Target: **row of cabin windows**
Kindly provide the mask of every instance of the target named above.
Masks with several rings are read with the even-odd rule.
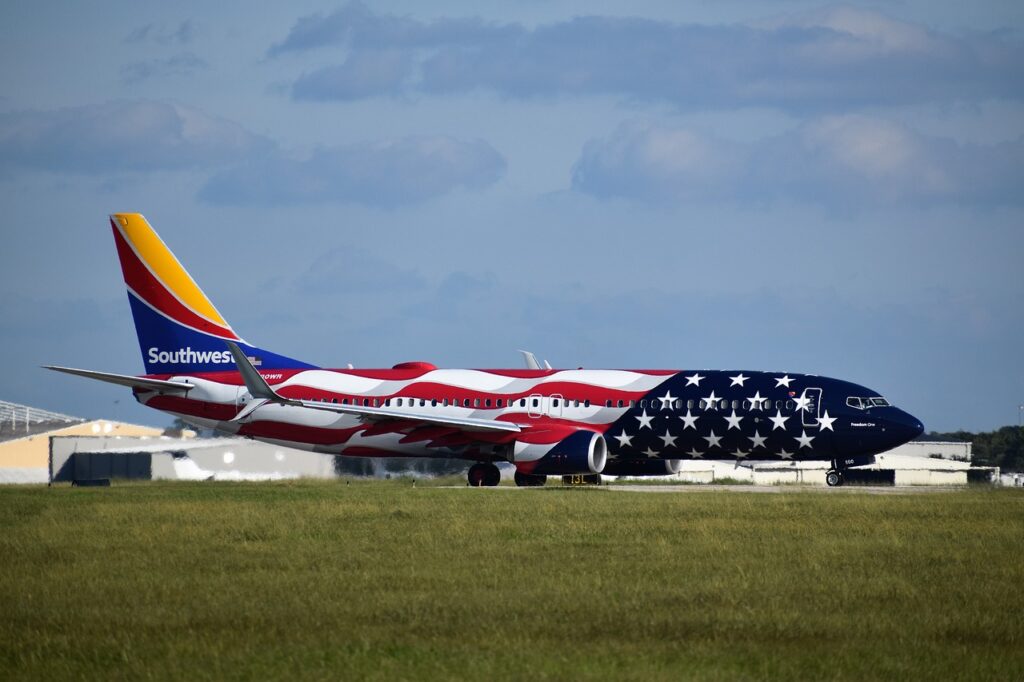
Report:
[[[487,398],[442,399],[404,398],[383,399],[383,406],[410,407],[425,407],[428,401],[433,408],[440,404],[445,407],[456,406],[480,408],[505,408],[505,400],[500,398],[494,400]],[[750,399],[738,400],[721,399],[710,405],[706,399],[690,399],[685,402],[686,410],[742,409],[746,410],[757,409],[770,410],[774,404],[770,399],[763,399],[756,405]],[[636,408],[637,400],[605,400],[605,407]],[[552,398],[551,407],[581,407],[581,401],[575,400]],[[639,407],[661,409],[665,403],[659,399],[647,400],[639,400]],[[795,405],[794,400],[775,400],[774,407],[779,410],[793,411]],[[508,407],[526,407],[529,399],[523,398],[517,400],[513,399],[507,401]],[[362,398],[361,405],[376,407],[380,406],[380,399]],[[360,399],[341,398],[340,405],[360,405]],[[683,399],[674,399],[669,407],[674,410],[683,410]],[[540,398],[530,397],[531,408],[540,408]],[[888,404],[884,399],[874,398],[875,405]],[[582,406],[590,408],[591,400],[583,400]],[[330,401],[336,404],[340,401],[335,398]],[[852,405],[851,401],[861,399],[848,399],[847,403]],[[320,402],[328,402],[325,397]],[[872,399],[863,399],[867,402]]]
[[[466,398],[461,400],[457,398],[430,399],[400,398],[383,399],[383,406],[410,407],[420,406],[425,407],[428,403],[434,407],[441,405],[445,407],[451,406],[495,408],[501,408],[506,407],[506,400],[499,398],[493,400],[489,398],[483,399],[478,398],[472,399]],[[381,401],[377,398],[352,399],[342,398],[340,404],[345,405],[359,405],[377,407],[381,406]],[[565,407],[569,407],[571,402],[576,408],[582,406],[581,400],[552,399],[552,407],[559,407],[563,402]],[[530,398],[531,407],[538,408],[540,404],[540,398]],[[522,398],[517,401],[520,407],[527,407],[527,398]],[[507,401],[507,407],[515,407],[517,400],[511,399]],[[590,408],[591,400],[583,400],[582,405]],[[334,404],[339,404],[339,399],[335,398],[329,401]],[[328,402],[326,398],[322,398],[321,402]]]

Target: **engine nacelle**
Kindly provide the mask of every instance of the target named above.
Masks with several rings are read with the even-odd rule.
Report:
[[[658,459],[619,459],[607,462],[602,474],[612,476],[660,476],[676,474],[681,470],[682,460]]]
[[[607,461],[607,445],[602,435],[591,431],[579,430],[553,445],[515,442],[510,459],[520,471],[527,474],[538,475],[601,474],[604,469]]]

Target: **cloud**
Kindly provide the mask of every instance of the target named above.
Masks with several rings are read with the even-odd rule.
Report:
[[[302,17],[283,40],[268,51],[272,57],[330,47],[346,52],[345,62],[309,71],[296,81],[291,93],[296,99],[343,100],[397,92],[456,93],[485,90],[513,97],[577,95],[614,95],[635,99],[669,102],[686,109],[768,105],[791,111],[847,110],[851,107],[1022,97],[1019,74],[1024,55],[1022,44],[999,34],[963,36],[941,34],[873,12],[840,6],[803,14],[789,15],[750,25],[695,25],[632,18],[585,17],[528,28],[518,24],[493,25],[479,20],[443,19],[427,22],[373,12],[355,2],[329,14]],[[377,59],[385,64],[375,70],[367,65]]]
[[[236,123],[210,115],[191,107],[165,102],[136,100],[112,102],[46,111],[26,111],[0,114],[0,168],[50,171],[60,173],[102,173],[174,170],[215,166],[270,151],[275,146],[269,140],[249,132]]]
[[[524,29],[516,25],[499,25],[486,23],[479,19],[442,19],[431,22],[423,22],[391,15],[376,14],[361,2],[352,2],[328,14],[318,13],[299,19],[284,40],[268,49],[268,55],[272,57],[325,47],[340,46],[355,48],[427,48],[444,45],[478,46],[485,42],[504,41],[522,34]]]
[[[357,247],[346,246],[330,250],[317,257],[307,271],[298,277],[295,282],[296,293],[328,297],[350,294],[384,294],[417,292],[425,287],[425,280],[417,273],[397,266]]]
[[[791,198],[847,208],[866,204],[997,203],[1020,205],[1024,200],[1024,139],[995,145],[959,144],[950,139],[927,136],[887,120],[855,115],[816,118],[785,134],[746,144],[728,141],[684,128],[627,122],[606,137],[587,142],[571,173],[574,190],[600,197],[620,197],[650,201],[726,201],[744,203]]]
[[[324,68],[302,76],[293,84],[292,93],[297,100],[353,100],[385,94],[395,94],[399,92],[412,65],[412,60],[406,52],[395,50],[371,50],[355,52],[341,65]]]
[[[160,45],[183,45],[191,43],[194,39],[196,32],[196,24],[190,19],[182,22],[176,26],[170,27],[161,24],[149,23],[132,30],[124,39],[124,43],[143,43],[148,42]]]
[[[155,77],[190,76],[199,71],[210,68],[207,62],[191,52],[183,52],[167,58],[157,58],[135,62],[125,65],[121,70],[122,79],[127,83],[134,84]]]
[[[444,136],[414,136],[316,150],[306,158],[298,159],[278,154],[257,159],[215,175],[200,192],[200,198],[208,203],[279,205],[337,202],[387,207],[418,203],[449,192],[457,188],[480,189],[497,181],[505,171],[505,160],[493,147],[481,140],[466,141]]]

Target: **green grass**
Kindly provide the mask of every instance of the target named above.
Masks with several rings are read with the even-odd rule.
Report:
[[[0,679],[120,678],[235,679],[759,679],[1019,679],[1024,665],[1024,493],[1008,490],[902,495],[780,493],[653,494],[595,489],[477,490],[396,481],[371,483],[146,484],[97,489],[0,488]]]

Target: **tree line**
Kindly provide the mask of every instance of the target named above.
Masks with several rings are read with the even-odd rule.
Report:
[[[916,440],[927,441],[963,441],[972,443],[972,464],[979,466],[997,466],[1004,472],[1024,472],[1024,427],[1016,426],[1005,426],[997,430],[988,432],[957,431],[944,433],[940,432],[930,432],[922,435]]]

